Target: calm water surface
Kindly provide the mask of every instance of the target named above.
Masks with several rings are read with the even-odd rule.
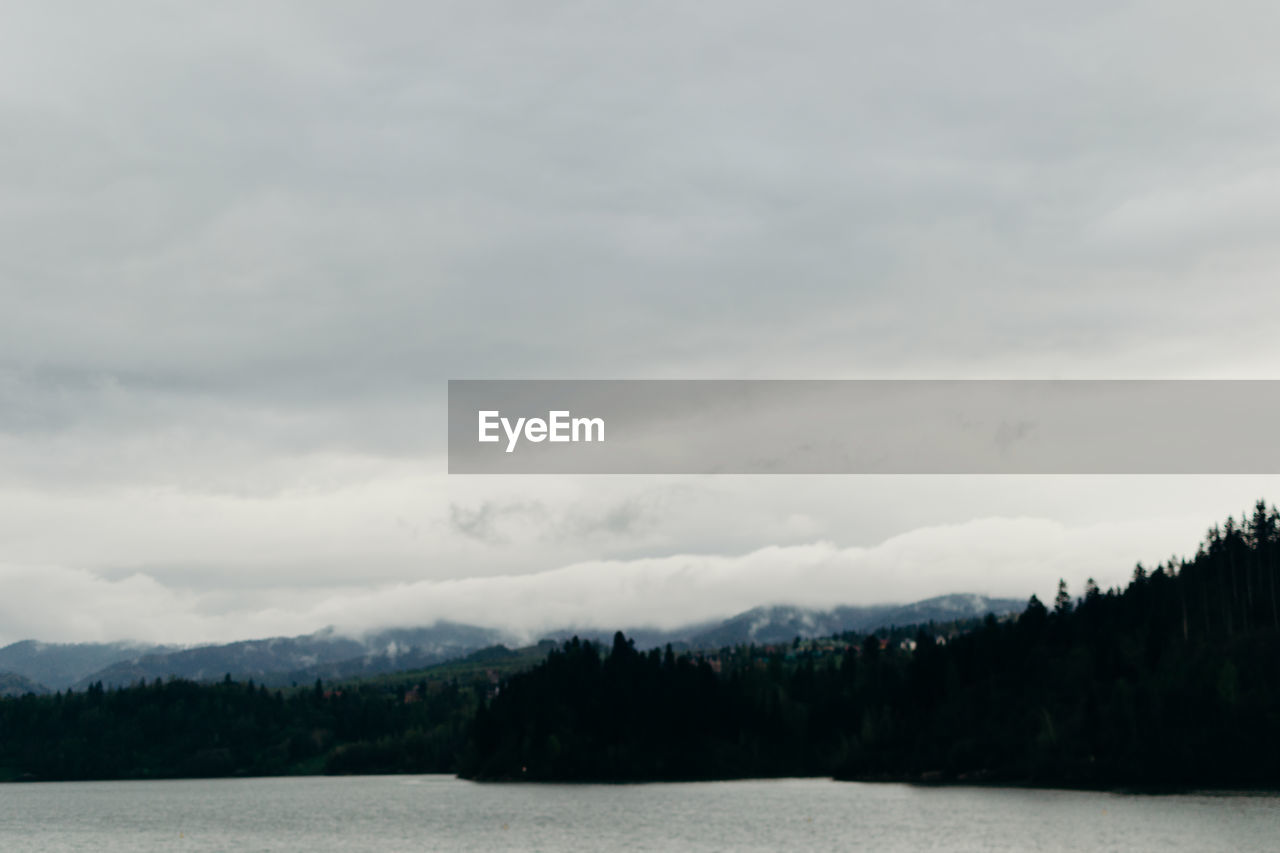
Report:
[[[1280,849],[1280,797],[1272,795],[1195,795],[1154,797],[1059,791],[854,784],[812,779],[614,786],[480,785],[444,776],[402,776],[141,782],[61,783],[0,786],[0,851],[369,851],[458,850],[596,851],[600,850],[703,851],[846,850],[891,851],[1235,851]]]

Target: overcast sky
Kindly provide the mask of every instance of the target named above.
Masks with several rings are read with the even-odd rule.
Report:
[[[1280,491],[1280,477],[1114,477],[448,477],[444,472],[445,381],[449,378],[1280,378],[1280,57],[1273,48],[1280,10],[1274,3],[1077,3],[1031,13],[1024,3],[308,3],[8,3],[0,16],[0,641],[137,639],[191,642],[455,619],[534,632],[561,624],[678,624],[779,600],[825,607],[963,591],[1050,595],[1058,578],[1120,583],[1135,564],[1193,552],[1206,526]]]

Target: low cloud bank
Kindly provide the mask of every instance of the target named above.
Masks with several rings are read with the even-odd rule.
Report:
[[[58,642],[128,639],[157,642],[196,643],[306,633],[331,625],[352,635],[381,627],[425,625],[441,619],[500,628],[528,641],[544,631],[566,627],[675,626],[726,617],[761,604],[791,604],[812,607],[911,601],[955,591],[1004,596],[1051,595],[1060,577],[1078,593],[1089,576],[1105,587],[1125,582],[1137,559],[1154,562],[1176,545],[1185,553],[1194,547],[1180,524],[1160,520],[1070,527],[1054,521],[1031,518],[990,518],[914,530],[870,547],[842,547],[827,541],[755,550],[740,554],[683,554],[627,560],[588,561],[536,573],[326,589],[275,588],[257,591],[252,602],[165,586],[143,572],[111,581],[86,570],[43,566],[0,566],[0,582],[9,591],[0,605],[0,638],[6,642],[29,637]]]

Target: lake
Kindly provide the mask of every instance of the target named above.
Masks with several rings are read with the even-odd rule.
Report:
[[[476,784],[445,776],[382,776],[25,784],[0,785],[0,851],[368,851],[457,850],[597,851],[601,850],[698,851],[851,850],[890,851],[1233,851],[1273,849],[1280,839],[1280,796],[1221,794],[1146,796],[1066,791],[987,788],[931,788],[804,779],[637,785],[531,785]]]

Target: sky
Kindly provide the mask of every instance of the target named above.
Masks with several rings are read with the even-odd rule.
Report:
[[[1121,584],[1135,565],[1193,553],[1207,526],[1280,493],[1280,477],[451,477],[445,473],[445,382],[451,378],[1279,378],[1280,61],[1271,44],[1280,9],[1271,3],[1085,2],[1034,11],[1022,3],[520,3],[469,3],[13,3],[0,19],[0,640],[200,642],[458,620],[534,634],[564,625],[679,625],[774,602],[826,606],[916,599],[951,592],[1051,596],[1058,579]]]

